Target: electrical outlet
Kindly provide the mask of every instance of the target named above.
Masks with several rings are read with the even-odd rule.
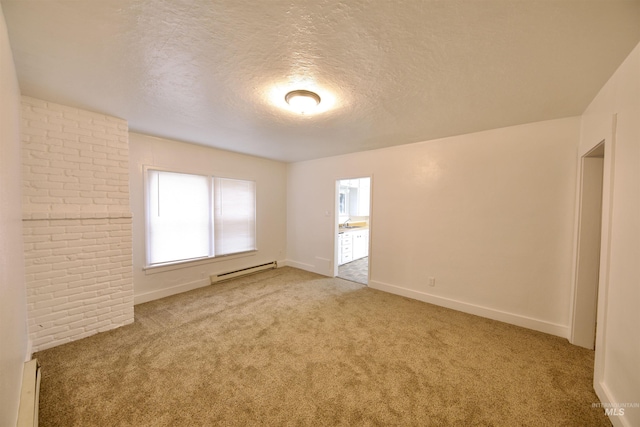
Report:
[[[430,287],[434,287],[435,285],[435,277],[430,276],[428,279],[428,284]]]

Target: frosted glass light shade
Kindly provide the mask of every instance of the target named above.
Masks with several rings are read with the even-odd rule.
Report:
[[[286,94],[285,99],[288,104],[295,110],[303,114],[311,111],[317,107],[321,100],[319,96],[315,93],[310,91],[304,90],[295,90]]]

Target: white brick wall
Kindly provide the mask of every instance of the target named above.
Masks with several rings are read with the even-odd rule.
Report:
[[[23,211],[28,213],[41,212],[123,212],[130,213],[128,171],[128,126],[124,120],[30,98],[23,97],[22,119],[23,123]]]
[[[23,226],[30,339],[35,352],[133,322],[132,241],[128,167],[128,126],[124,120],[26,97],[22,98],[23,179]]]

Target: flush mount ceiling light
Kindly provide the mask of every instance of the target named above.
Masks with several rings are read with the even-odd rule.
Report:
[[[285,96],[285,100],[293,109],[302,114],[309,112],[316,108],[319,104],[321,100],[320,96],[313,92],[306,90],[293,90],[295,91],[288,92]]]

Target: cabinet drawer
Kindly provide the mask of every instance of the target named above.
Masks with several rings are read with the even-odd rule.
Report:
[[[353,239],[351,233],[345,233],[341,235],[340,236],[340,240],[342,244],[351,244]]]

